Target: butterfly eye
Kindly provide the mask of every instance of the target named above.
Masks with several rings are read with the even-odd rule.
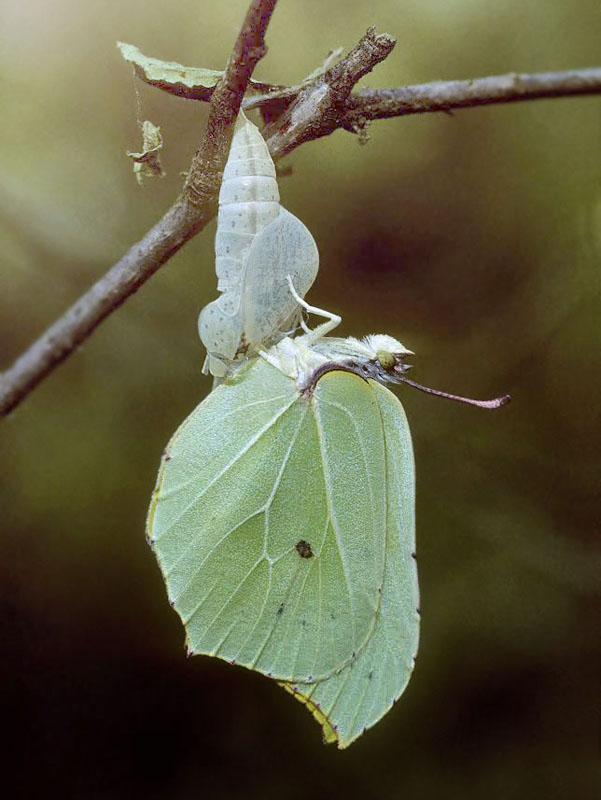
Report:
[[[392,369],[395,366],[396,360],[393,354],[387,351],[379,350],[376,355],[379,362],[383,369],[388,370]]]

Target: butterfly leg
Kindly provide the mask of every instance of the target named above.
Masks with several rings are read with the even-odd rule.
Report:
[[[308,339],[309,343],[316,340],[329,333],[340,324],[341,320],[340,316],[331,312],[309,305],[297,292],[295,288],[290,275],[287,275],[288,284],[292,295],[298,304],[307,312],[318,316],[325,317],[327,321],[317,326],[314,330],[309,329],[304,320],[301,320],[301,325]]]

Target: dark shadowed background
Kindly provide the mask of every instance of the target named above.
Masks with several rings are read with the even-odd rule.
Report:
[[[601,777],[599,462],[599,269],[601,258],[601,97],[525,103],[377,122],[365,147],[344,131],[303,147],[288,158],[294,176],[280,180],[282,203],[307,224],[319,246],[322,268],[309,300],[343,315],[342,335],[388,332],[416,351],[412,377],[439,388],[483,398],[511,391],[512,405],[487,413],[400,389],[412,428],[417,462],[418,557],[422,596],[422,639],[417,668],[405,695],[383,721],[345,752],[324,746],[312,716],[273,683],[251,672],[208,658],[185,659],[182,625],[167,603],[161,576],[144,538],[144,521],[162,449],[177,426],[210,389],[195,328],[198,310],[216,295],[210,225],[101,327],[86,344],[0,425],[2,464],[1,498],[2,690],[9,746],[2,782],[10,797],[153,798],[233,797],[596,798]],[[80,3],[75,0],[1,0],[2,144],[0,151],[0,366],[5,366],[145,232],[174,198],[206,122],[206,106],[168,96],[137,83],[116,50],[115,39],[134,43],[151,56],[222,68],[243,17],[246,1],[172,0]],[[500,73],[594,66],[601,61],[601,16],[596,0],[425,0],[358,2],[281,0],[268,33],[269,51],[255,77],[275,83],[298,83],[338,44],[350,49],[370,24],[399,38],[392,56],[363,82],[371,87]],[[163,127],[165,178],[137,187],[125,150],[139,150],[136,86],[142,115]]]

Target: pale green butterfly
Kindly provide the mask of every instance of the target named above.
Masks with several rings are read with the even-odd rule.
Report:
[[[287,275],[291,276],[299,296],[304,297],[317,275],[319,259],[314,239],[304,224],[280,205],[275,168],[268,149],[258,129],[240,112],[237,122],[219,196],[219,206],[215,248],[218,285],[221,296],[203,308],[198,321],[200,337],[208,352],[203,370],[219,378],[224,377],[234,362],[247,358],[254,350],[274,344],[297,326],[300,319],[300,308],[288,289]]]
[[[419,599],[415,556],[414,509],[414,467],[410,431],[400,402],[382,383],[408,382],[404,360],[411,352],[390,336],[374,335],[361,340],[326,337],[341,318],[306,305],[289,280],[292,297],[308,311],[329,316],[329,321],[297,338],[286,338],[243,365],[209,395],[183,423],[165,450],[148,517],[147,534],[167,583],[169,599],[185,625],[188,652],[217,656],[271,676],[308,706],[322,726],[325,740],[346,747],[382,717],[404,690],[413,669],[419,637]],[[470,401],[485,407],[499,407],[508,397],[492,401]]]

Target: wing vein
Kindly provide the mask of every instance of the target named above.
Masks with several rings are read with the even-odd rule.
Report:
[[[351,617],[351,621],[353,633],[353,642],[356,642],[356,630],[353,612],[353,606],[348,567],[344,557],[344,553],[341,547],[340,534],[338,527],[338,522],[334,514],[330,483],[330,478],[327,465],[325,442],[322,421],[317,409],[315,409],[316,427],[319,441],[326,496],[326,501],[328,512],[328,519],[331,525],[336,541],[342,566]]]
[[[293,448],[296,443],[298,436],[306,415],[306,412],[301,415],[299,423],[282,461],[282,465],[278,474],[275,479],[273,488],[270,496],[264,505],[265,516],[264,548],[263,555],[269,559],[267,552],[267,543],[269,532],[269,511],[287,465]],[[240,647],[238,653],[242,651],[253,634],[260,620],[268,601],[269,590],[266,594],[259,616],[252,629]],[[270,580],[269,589],[271,588],[271,581],[273,564],[270,560]],[[254,665],[260,656],[260,653],[252,664]],[[265,648],[263,644],[260,652]]]

